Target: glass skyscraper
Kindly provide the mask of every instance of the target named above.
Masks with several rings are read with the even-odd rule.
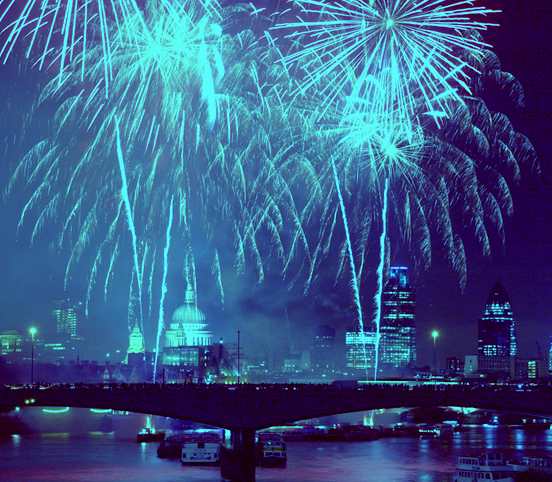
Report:
[[[415,291],[410,285],[407,267],[391,267],[388,280],[385,286],[382,299],[382,317],[380,329],[381,334],[380,341],[380,359],[382,370],[387,373],[395,373],[414,366],[416,362],[416,327],[415,318],[416,302]]]
[[[509,372],[512,358],[517,356],[516,326],[508,294],[502,285],[498,281],[490,292],[483,314],[479,321],[478,332],[478,346],[479,368],[480,372]]]

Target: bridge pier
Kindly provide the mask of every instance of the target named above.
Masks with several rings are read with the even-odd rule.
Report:
[[[256,457],[255,444],[255,429],[233,429],[231,432],[231,448],[223,447],[221,454],[221,475],[223,479],[235,482],[255,482]]]

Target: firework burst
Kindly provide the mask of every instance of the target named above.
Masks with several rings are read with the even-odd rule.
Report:
[[[60,83],[67,71],[78,72],[83,81],[87,65],[95,65],[95,60],[89,59],[89,49],[96,49],[100,45],[105,90],[105,94],[109,94],[109,85],[113,78],[113,57],[117,36],[125,35],[130,42],[139,40],[147,28],[147,13],[138,6],[143,3],[136,0],[28,0],[16,1],[2,0],[0,4],[0,26],[2,30],[0,56],[5,63],[14,50],[18,42],[23,41],[26,45],[25,49],[27,58],[32,58],[38,65],[40,69],[54,65],[59,65],[58,79]],[[177,5],[167,0],[146,0],[146,10],[153,10],[163,7],[170,15],[192,2],[186,1]],[[218,0],[197,0],[197,4],[214,17],[220,16]],[[128,29],[130,17],[134,19],[132,23],[139,23],[139,31],[135,27]]]
[[[467,34],[473,31],[485,30],[493,24],[484,20],[493,10],[473,5],[474,1],[424,0],[345,0],[338,2],[311,0],[297,0],[292,2],[299,11],[297,19],[280,23],[274,28],[289,31],[286,36],[294,46],[284,57],[285,64],[297,64],[305,76],[298,89],[303,93],[314,87],[323,90],[330,99],[342,97],[350,80],[351,69],[357,77],[352,91],[363,91],[365,98],[372,99],[373,109],[380,117],[398,111],[404,122],[409,121],[419,110],[419,102],[424,104],[424,113],[438,120],[450,112],[450,102],[459,101],[461,94],[470,91],[470,74],[473,68],[462,59],[466,51],[477,57],[488,44]]]

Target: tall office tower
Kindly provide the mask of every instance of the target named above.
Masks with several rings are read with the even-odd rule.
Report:
[[[52,316],[55,323],[56,335],[63,340],[77,339],[79,336],[79,318],[81,310],[81,303],[74,303],[68,299],[54,301],[54,306],[52,310]]]
[[[321,325],[317,327],[314,335],[311,356],[312,367],[317,370],[323,370],[334,369],[336,364],[336,333],[335,328],[327,325]]]
[[[381,369],[384,373],[395,374],[415,365],[416,361],[416,325],[415,320],[416,300],[415,291],[410,285],[407,267],[391,267],[388,280],[385,286],[382,299],[382,318],[380,328],[380,361]]]
[[[478,334],[478,345],[479,371],[490,373],[509,373],[511,361],[517,354],[517,343],[515,322],[508,294],[502,285],[498,281],[490,292],[483,316],[479,319]]]

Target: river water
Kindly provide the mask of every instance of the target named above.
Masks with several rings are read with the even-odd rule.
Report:
[[[355,443],[288,442],[288,467],[284,469],[258,469],[257,480],[271,482],[435,482],[450,481],[458,455],[492,449],[519,456],[523,454],[552,454],[552,430],[530,431],[504,427],[484,426],[470,428],[447,441],[438,439],[397,438]],[[129,431],[115,429],[114,433],[88,432],[80,430],[55,433],[33,433],[3,436],[0,440],[0,482],[7,482],[204,482],[221,481],[218,468],[182,467],[178,461],[161,460],[156,455],[156,444],[137,444]]]

